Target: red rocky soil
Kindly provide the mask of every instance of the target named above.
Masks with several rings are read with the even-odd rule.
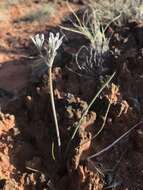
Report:
[[[40,60],[32,58],[37,55],[30,41],[30,36],[38,32],[44,32],[46,35],[51,28],[57,26],[68,12],[68,8],[63,4],[58,4],[55,9],[56,15],[53,15],[45,21],[41,20],[29,22],[22,19],[30,12],[41,9],[41,4],[47,1],[26,1],[17,4],[7,5],[5,1],[1,1],[0,6],[3,10],[0,14],[0,62],[1,66],[0,71],[0,101],[2,109],[0,112],[0,189],[5,190],[92,190],[102,190],[106,189],[127,190],[143,190],[143,152],[142,148],[143,140],[143,130],[142,125],[125,138],[117,145],[108,151],[93,159],[88,160],[87,157],[99,151],[114,141],[134,125],[142,120],[143,102],[143,80],[142,73],[143,69],[142,62],[143,61],[142,50],[143,43],[142,38],[143,29],[141,24],[124,28],[122,33],[119,31],[114,34],[115,38],[112,43],[113,48],[123,45],[123,54],[116,63],[117,73],[113,82],[118,82],[119,86],[112,84],[110,88],[106,88],[104,92],[96,101],[82,122],[68,153],[65,158],[59,161],[57,155],[55,132],[47,82],[47,75],[42,76],[42,82],[36,83],[31,83],[31,74],[33,65]],[[62,141],[62,150],[63,156],[67,144],[74,126],[81,117],[83,112],[87,107],[97,90],[98,83],[91,79],[83,78],[70,71],[65,66],[69,60],[63,57],[64,66],[56,66],[53,70],[54,91]],[[107,105],[111,100],[112,104],[103,131],[96,139],[92,140],[93,135],[99,130],[102,124]],[[71,53],[75,52],[77,47],[64,47],[65,53],[70,59]],[[73,8],[77,9],[80,5],[70,4]],[[78,40],[71,35],[69,38],[74,41]],[[116,38],[119,34],[119,40]]]

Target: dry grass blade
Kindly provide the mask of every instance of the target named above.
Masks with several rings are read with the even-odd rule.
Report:
[[[73,140],[78,130],[81,125],[84,118],[87,114],[89,110],[93,104],[99,96],[101,93],[110,82],[113,78],[115,76],[116,72],[114,72],[107,81],[100,89],[94,97],[90,103],[87,108],[83,113],[82,116],[79,121],[70,139],[68,143],[66,148],[65,155],[68,153],[71,143]]]
[[[113,103],[109,102],[105,115],[103,119],[103,122],[101,127],[97,133],[93,136],[91,140],[95,139],[102,131],[103,130],[106,123],[107,118],[110,108],[112,104]]]
[[[141,20],[143,19],[143,15],[142,8],[143,4],[142,0],[112,0],[102,1],[98,0],[100,1],[89,0],[89,5],[93,7],[100,10],[101,14],[101,16],[102,20],[105,25],[111,20],[119,16],[119,19],[113,21],[112,23],[114,23],[119,26],[125,25],[127,23],[131,20]]]
[[[102,28],[100,20],[100,16],[98,14],[99,10],[95,9],[91,8],[93,7],[88,7],[84,12],[82,18],[82,22],[81,20],[78,16],[73,10],[67,2],[67,5],[69,9],[73,15],[76,20],[76,22],[71,21],[73,26],[74,27],[69,27],[69,28],[64,26],[60,26],[61,29],[72,32],[85,36],[91,43],[94,47],[95,43],[99,40],[102,41],[106,40],[105,35],[105,30]]]
[[[122,135],[111,144],[106,147],[100,151],[88,157],[87,160],[94,158],[100,155],[109,150],[119,142],[130,133],[135,129],[135,128],[143,126],[143,121],[141,121],[135,125],[130,129]]]

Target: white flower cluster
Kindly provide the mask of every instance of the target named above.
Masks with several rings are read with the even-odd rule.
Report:
[[[56,52],[58,50],[62,43],[63,37],[63,35],[60,39],[60,34],[58,33],[56,33],[55,37],[53,33],[50,33],[49,35],[49,39],[48,44],[50,49],[54,50]]]
[[[52,67],[54,60],[54,59],[56,55],[57,51],[61,45],[63,40],[63,36],[64,37],[63,35],[61,38],[59,33],[56,33],[55,37],[53,33],[50,33],[49,35],[48,44],[48,48],[45,47],[45,49],[47,54],[46,58],[47,58],[46,60],[44,56],[41,57],[44,57],[44,60],[48,67]],[[41,50],[45,40],[44,34],[37,34],[33,37],[31,37],[32,40],[35,45],[41,54]]]
[[[44,34],[37,34],[33,37],[31,37],[31,38],[33,42],[39,51],[40,50],[41,50],[42,47],[45,39]]]
[[[60,34],[58,33],[56,33],[55,37],[53,33],[50,33],[49,36],[48,44],[48,48],[45,50],[47,50],[47,54],[48,60],[47,65],[50,67],[52,67],[54,59],[57,53],[57,51],[61,45],[63,40],[63,35],[60,39]]]

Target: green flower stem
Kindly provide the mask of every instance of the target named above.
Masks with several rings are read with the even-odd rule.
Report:
[[[61,141],[60,136],[58,123],[56,111],[54,97],[53,87],[52,74],[52,69],[55,57],[56,57],[57,51],[61,45],[62,44],[63,36],[60,39],[60,33],[56,33],[56,35],[55,35],[52,33],[49,34],[48,47],[45,47],[46,53],[48,55],[44,56],[42,53],[42,49],[45,39],[44,34],[38,34],[34,36],[36,37],[31,37],[31,38],[33,42],[37,48],[39,52],[40,56],[43,60],[49,69],[49,76],[50,94],[51,103],[54,119],[56,129],[57,141],[58,145],[59,159],[61,159]]]
[[[50,95],[51,103],[53,114],[55,124],[56,130],[57,139],[58,145],[59,158],[61,158],[61,141],[59,129],[58,123],[56,110],[55,105],[54,96],[53,89],[52,74],[52,67],[49,67],[49,77],[50,91]]]

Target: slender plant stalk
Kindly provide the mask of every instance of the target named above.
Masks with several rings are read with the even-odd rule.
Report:
[[[53,141],[52,144],[52,157],[54,161],[56,160],[54,152],[55,145]]]
[[[102,131],[106,123],[107,118],[110,108],[112,104],[113,103],[109,102],[105,115],[103,119],[103,122],[101,127],[97,133],[90,139],[87,140],[83,142],[80,146],[82,146],[87,143],[89,142],[87,141],[90,141],[96,138]]]
[[[112,143],[100,151],[88,157],[87,160],[89,160],[96,157],[109,150],[110,149],[125,137],[135,129],[135,128],[143,126],[143,121],[141,121],[135,125],[122,135]]]
[[[51,103],[53,114],[55,124],[56,130],[57,139],[58,143],[58,148],[59,156],[61,159],[61,142],[59,128],[58,123],[56,110],[55,105],[54,96],[53,89],[52,74],[52,67],[49,67],[49,77],[50,91],[50,95]]]
[[[87,114],[89,110],[98,97],[104,89],[110,82],[114,76],[115,76],[116,72],[114,72],[107,81],[100,89],[94,97],[84,112],[83,112],[82,116],[79,121],[70,139],[68,143],[66,148],[65,155],[67,154],[70,147],[71,143],[73,140],[77,132],[81,125],[84,118]]]
[[[52,69],[54,62],[54,60],[57,54],[57,50],[58,50],[62,43],[63,37],[65,36],[60,37],[60,34],[58,33],[57,32],[55,36],[53,35],[55,34],[51,33],[49,34],[48,47],[44,47],[46,51],[46,55],[45,57],[42,53],[42,49],[45,39],[44,34],[37,34],[33,37],[31,37],[31,38],[33,42],[37,48],[41,57],[45,63],[48,67],[49,68],[48,73],[49,71],[49,76],[50,94],[51,103],[54,119],[56,129],[57,141],[58,145],[59,159],[61,159],[61,142],[59,129],[57,117],[55,105],[53,89],[52,74]]]
[[[112,103],[110,102],[112,101],[110,101],[107,108],[104,118],[103,117],[103,122],[101,127],[97,133],[92,137],[92,140],[96,138],[102,131],[106,123],[107,117]]]
[[[58,151],[59,159],[61,159],[61,140],[60,136],[59,127],[58,123],[56,110],[54,98],[54,92],[53,94],[54,90],[53,87],[52,72],[52,67],[49,67],[48,71],[49,77],[50,94],[50,97],[52,109],[54,120],[55,125],[56,129],[57,140],[58,146]],[[43,59],[47,66],[48,65],[53,65],[54,59],[54,58],[53,56],[50,60],[50,64],[42,54],[40,51],[40,55],[42,59]],[[52,150],[52,155],[53,153],[53,148]],[[54,158],[55,160],[55,157]]]

